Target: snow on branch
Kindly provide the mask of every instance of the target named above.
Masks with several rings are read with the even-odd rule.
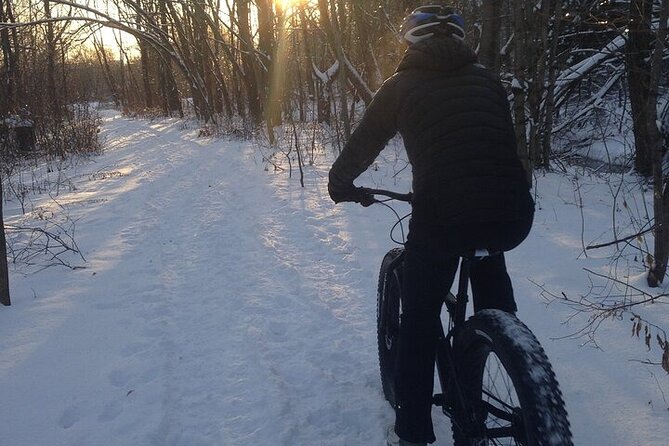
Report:
[[[594,69],[606,61],[617,56],[626,44],[626,37],[621,35],[617,37],[607,45],[600,51],[568,68],[558,75],[555,86],[555,97],[560,98],[564,96],[573,83],[582,79]]]
[[[374,96],[374,93],[369,87],[356,68],[355,68],[346,55],[344,55],[344,61],[347,67],[348,72],[351,76],[354,82],[353,82],[358,92],[365,102],[365,103],[369,103]]]
[[[588,103],[584,106],[573,116],[569,119],[567,119],[553,129],[551,133],[557,133],[571,125],[580,118],[588,114],[589,113],[600,104],[603,98],[610,89],[616,84],[623,74],[622,68],[621,71],[610,77],[606,84],[595,94],[589,99]]]
[[[332,66],[328,68],[325,72],[320,71],[318,67],[312,61],[312,66],[314,74],[323,84],[328,84],[332,80],[339,70],[339,62],[335,61]]]

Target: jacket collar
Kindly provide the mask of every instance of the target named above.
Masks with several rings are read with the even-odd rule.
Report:
[[[462,41],[448,37],[434,37],[414,44],[408,47],[397,69],[397,72],[412,69],[421,69],[435,71],[454,71],[470,64],[474,64],[478,62],[477,56],[471,48]]]

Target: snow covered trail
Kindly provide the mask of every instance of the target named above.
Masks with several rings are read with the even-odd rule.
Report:
[[[105,180],[84,183],[75,195],[61,197],[78,219],[78,242],[87,258],[87,268],[73,273],[49,270],[52,281],[63,280],[58,296],[34,287],[35,300],[30,299],[31,277],[19,277],[13,281],[15,311],[2,313],[0,384],[3,392],[1,414],[13,445],[61,444],[66,445],[149,445],[379,444],[391,414],[380,396],[375,358],[374,321],[374,296],[365,296],[361,281],[370,279],[346,253],[349,244],[337,234],[336,224],[324,222],[338,210],[321,199],[321,188],[291,193],[292,188],[275,188],[252,156],[253,151],[246,143],[205,143],[181,131],[179,123],[147,123],[108,116],[104,135],[116,146],[89,167]],[[51,315],[43,307],[47,304],[55,310]],[[306,194],[298,201],[292,193]]]
[[[59,215],[66,211],[77,221],[76,240],[87,260],[83,269],[50,268],[35,274],[11,271],[12,307],[0,309],[0,446],[146,446],[383,445],[386,426],[393,421],[392,411],[382,398],[376,354],[375,325],[376,274],[384,251],[393,246],[387,235],[395,217],[384,207],[334,206],[326,197],[326,161],[307,169],[304,188],[286,173],[264,172],[258,149],[248,142],[200,139],[196,132],[177,120],[142,121],[123,118],[105,110],[103,134],[107,151],[68,173],[77,189],[57,196],[58,204],[44,196],[32,197],[40,211],[23,215],[17,203],[5,203],[5,218],[10,224],[38,218],[46,211]],[[669,413],[663,389],[669,389],[665,374],[630,361],[645,354],[638,340],[614,325],[602,325],[601,350],[581,348],[572,340],[552,341],[579,329],[576,317],[568,327],[562,323],[572,314],[558,305],[547,307],[536,284],[576,297],[590,286],[581,269],[606,266],[606,256],[583,259],[581,239],[606,241],[611,210],[608,184],[589,184],[588,221],[582,220],[582,209],[572,203],[574,191],[568,177],[550,174],[538,181],[538,209],[531,237],[506,257],[522,318],[539,338],[554,366],[567,403],[577,445],[602,446],[665,446],[669,433]],[[395,178],[382,163],[363,177],[362,183],[403,191],[408,189],[409,171]],[[435,410],[438,445],[452,445],[448,421]]]

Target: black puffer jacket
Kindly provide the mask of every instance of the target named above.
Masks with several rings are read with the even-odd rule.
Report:
[[[395,74],[381,86],[344,149],[330,170],[330,188],[337,190],[349,189],[355,179],[368,168],[389,140],[400,131],[413,171],[414,204],[412,217],[415,223],[443,226],[528,220],[534,211],[523,168],[516,154],[516,142],[506,93],[498,80],[487,70],[477,63],[477,57],[467,45],[454,39],[435,37],[409,46]]]

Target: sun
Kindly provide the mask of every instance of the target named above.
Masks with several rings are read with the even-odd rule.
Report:
[[[275,3],[280,9],[285,11],[293,7],[303,4],[307,3],[308,0],[275,0]]]

